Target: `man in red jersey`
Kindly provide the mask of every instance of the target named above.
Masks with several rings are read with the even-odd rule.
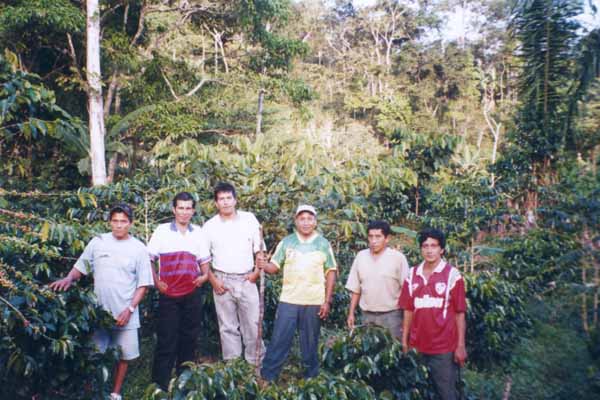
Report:
[[[411,347],[423,354],[426,363],[430,369],[435,387],[443,400],[454,400],[458,398],[456,387],[459,367],[463,366],[467,357],[465,342],[466,323],[465,319],[466,303],[464,282],[460,273],[442,258],[445,251],[445,237],[441,231],[434,229],[427,229],[419,233],[418,239],[424,261],[420,265],[411,268],[403,286],[399,301],[400,308],[405,309],[403,326],[402,343],[405,353]]]

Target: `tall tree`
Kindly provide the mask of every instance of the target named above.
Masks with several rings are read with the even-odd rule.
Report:
[[[86,66],[89,121],[90,145],[90,151],[92,171],[92,184],[95,186],[104,185],[107,181],[105,155],[105,145],[104,140],[105,134],[103,100],[102,95],[102,86],[100,60],[100,12],[98,0],[87,0],[86,5]]]
[[[518,51],[523,63],[519,96],[522,104],[518,113],[517,126],[512,136],[516,144],[515,153],[529,162],[530,178],[526,184],[527,188],[526,206],[530,215],[535,212],[538,203],[537,196],[537,187],[549,184],[552,172],[550,167],[564,149],[565,137],[563,126],[566,120],[565,99],[573,74],[572,63],[579,25],[573,18],[583,11],[582,0],[531,0],[522,2],[516,10],[513,22],[516,34],[520,44]]]

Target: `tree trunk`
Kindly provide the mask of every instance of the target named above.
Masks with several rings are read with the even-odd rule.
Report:
[[[263,108],[264,94],[265,90],[261,88],[259,91],[258,102],[258,107],[256,119],[256,135],[257,135],[261,134],[262,130],[262,120]]]
[[[420,198],[419,191],[419,187],[418,182],[415,189],[415,215],[418,216],[419,216],[419,202]]]
[[[105,135],[103,101],[102,94],[100,59],[100,13],[98,0],[87,0],[86,5],[87,18],[86,31],[86,71],[88,86],[87,94],[88,98],[89,127],[90,135],[90,152],[92,172],[92,183],[94,186],[105,185],[107,180],[106,171],[104,140]]]
[[[475,244],[475,239],[473,238],[471,238],[470,249],[470,273],[472,274],[474,273],[475,257],[475,252],[474,248]]]
[[[218,54],[219,50],[218,45],[217,38],[213,33],[214,49],[214,72],[215,76],[217,75],[218,71]]]
[[[218,36],[218,42],[225,70],[226,75],[227,74],[229,73],[229,69],[225,53],[223,43],[222,37],[222,33],[219,33]]]
[[[586,271],[587,267],[586,268],[585,263],[582,267],[581,277],[584,290],[582,294],[581,312],[582,324],[583,329],[586,334],[589,334],[589,330],[587,304],[587,296],[585,292],[585,288],[587,284],[587,275]]]

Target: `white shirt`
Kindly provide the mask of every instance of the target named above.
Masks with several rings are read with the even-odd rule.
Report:
[[[259,231],[260,225],[253,213],[237,210],[234,219],[224,219],[218,214],[207,221],[203,226],[203,230],[207,239],[209,248],[212,255],[213,268],[218,271],[235,274],[242,274],[251,271],[254,267],[254,253],[261,251],[260,236]]]

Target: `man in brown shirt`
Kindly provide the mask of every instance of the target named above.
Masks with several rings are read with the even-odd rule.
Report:
[[[398,301],[403,283],[408,273],[408,265],[406,257],[400,252],[388,247],[391,232],[389,224],[384,221],[371,221],[368,226],[368,238],[369,248],[359,252],[354,261],[345,286],[352,294],[347,320],[347,325],[352,330],[355,325],[355,311],[358,304],[362,312],[363,322],[367,324],[375,324],[388,328],[393,336],[399,339],[402,337],[402,312],[398,307]]]

